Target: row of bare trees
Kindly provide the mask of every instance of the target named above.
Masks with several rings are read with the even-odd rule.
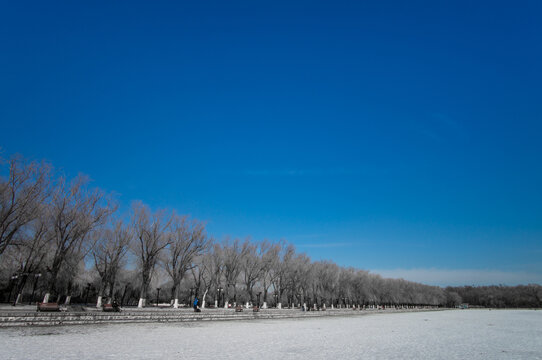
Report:
[[[233,239],[215,240],[206,234],[204,223],[166,210],[153,210],[143,203],[135,202],[127,213],[120,213],[110,195],[90,186],[87,177],[77,176],[70,180],[56,174],[50,165],[14,157],[2,163],[0,175],[0,292],[7,301],[22,302],[24,294],[33,301],[35,292],[43,301],[86,302],[91,294],[98,306],[115,298],[142,307],[155,295],[157,303],[162,289],[162,299],[176,307],[188,303],[197,295],[204,305],[225,306],[241,303],[264,304],[278,307],[306,305],[312,307],[366,305],[456,305],[462,297],[438,287],[429,286],[398,279],[386,279],[364,270],[341,267],[331,261],[312,261],[306,254],[297,252],[294,246],[283,241],[276,242]]]
[[[445,294],[441,288],[428,286],[402,280],[384,279],[378,275],[352,268],[343,268],[330,261],[313,261],[305,254],[296,252],[295,247],[284,242],[253,242],[247,239],[243,241],[236,239],[216,243],[207,251],[201,255],[200,260],[195,263],[194,271],[195,287],[206,296],[209,295],[216,305],[227,306],[230,302],[260,304],[282,307],[284,303],[289,307],[305,304],[311,307],[369,305],[399,305],[416,304],[435,305],[444,304]]]
[[[52,167],[46,163],[28,162],[19,157],[14,157],[1,165],[7,164],[8,172],[0,181],[0,257],[2,270],[13,270],[10,280],[16,279],[15,286],[19,298],[30,276],[46,272],[46,281],[44,301],[48,301],[51,294],[56,292],[61,277],[65,278],[70,288],[78,268],[93,247],[92,236],[95,230],[104,225],[115,210],[113,203],[107,195],[98,189],[90,188],[86,177],[80,175],[69,181],[63,176],[54,177]]]
[[[0,176],[0,279],[3,283],[5,291],[16,294],[15,304],[20,301],[24,289],[29,287],[29,278],[34,280],[33,293],[39,278],[43,278],[39,288],[44,294],[43,302],[48,302],[53,295],[57,300],[63,293],[66,302],[70,302],[72,293],[77,292],[81,295],[81,285],[86,282],[95,284],[98,305],[104,296],[110,300],[118,289],[119,281],[129,273],[137,273],[140,296],[139,304],[144,307],[149,285],[157,266],[161,264],[170,276],[174,295],[178,299],[177,290],[187,272],[194,267],[194,259],[204,251],[210,242],[202,223],[179,215],[174,212],[159,211],[153,212],[146,206],[140,203],[134,203],[129,215],[123,217],[116,213],[117,207],[111,197],[98,189],[90,187],[88,179],[80,175],[69,181],[63,176],[55,176],[52,167],[48,163],[29,162],[20,157],[14,157],[7,161],[3,161]]]
[[[450,301],[449,306],[453,306],[459,302],[467,303],[470,306],[476,306],[494,308],[538,308],[542,307],[542,286],[535,284],[528,285],[508,286],[473,286],[451,287],[446,288],[446,292]]]
[[[202,298],[204,304],[209,301],[226,306],[230,303],[262,301],[267,304],[272,299],[275,305],[300,303],[329,304],[398,302],[439,304],[438,289],[397,280],[386,280],[364,271],[341,268],[332,262],[312,262],[307,255],[296,252],[294,247],[283,242],[227,240],[218,242],[208,236],[203,223],[165,210],[152,211],[147,205],[135,202],[127,215],[121,216],[113,199],[101,190],[90,187],[88,179],[80,175],[71,180],[57,175],[48,163],[29,162],[18,156],[3,162],[0,186],[0,277],[6,291],[15,295],[15,303],[20,302],[25,289],[42,294],[44,303],[62,297],[68,304],[75,293],[81,301],[85,288],[87,297],[92,286],[98,305],[120,296],[119,291],[124,287],[123,297],[130,284],[131,292],[138,292],[138,306],[144,307],[153,289],[152,284],[162,287],[174,307],[196,295]],[[37,288],[39,278],[43,279]]]

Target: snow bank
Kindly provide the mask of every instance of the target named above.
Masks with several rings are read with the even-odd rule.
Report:
[[[542,311],[522,310],[491,311],[487,310],[456,310],[435,312],[384,314],[347,318],[326,318],[250,321],[159,324],[125,324],[36,328],[36,327],[0,329],[0,347],[3,359],[40,359],[47,358],[70,359],[169,359],[173,358],[206,359],[212,358],[223,359],[332,359],[534,359],[542,357]]]

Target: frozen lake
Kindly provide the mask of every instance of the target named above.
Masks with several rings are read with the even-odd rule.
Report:
[[[542,311],[524,310],[456,310],[450,311],[411,313],[381,314],[351,317],[215,322],[155,324],[126,324],[32,328],[10,328],[0,329],[0,352],[3,359],[199,359],[421,359],[542,359]]]

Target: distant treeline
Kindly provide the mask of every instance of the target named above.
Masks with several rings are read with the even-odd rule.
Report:
[[[472,286],[452,287],[447,287],[446,291],[451,304],[466,303],[470,305],[494,308],[529,308],[542,307],[542,286],[535,284],[530,285],[508,286],[482,286],[476,287]]]
[[[387,279],[364,270],[342,267],[330,261],[312,261],[306,254],[297,252],[293,245],[282,241],[277,242],[228,239],[218,241],[207,235],[204,222],[164,210],[152,210],[146,205],[136,201],[128,211],[120,211],[114,199],[103,191],[91,187],[84,175],[69,179],[59,174],[48,163],[27,161],[19,156],[1,162],[0,171],[0,300],[15,303],[39,301],[76,302],[95,301],[97,305],[117,299],[122,303],[143,306],[150,301],[168,302],[175,306],[190,303],[196,295],[202,303],[224,306],[233,303],[266,303],[270,306],[350,306],[373,305],[399,306],[410,305],[455,306],[465,302],[475,305],[498,307],[541,307],[541,287],[537,285],[519,287],[464,287],[443,289],[400,279]]]

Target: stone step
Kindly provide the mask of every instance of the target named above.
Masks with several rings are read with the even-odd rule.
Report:
[[[354,311],[350,310],[316,311],[306,312],[291,310],[262,311],[254,313],[250,310],[238,313],[231,311],[212,311],[197,313],[185,311],[144,311],[124,311],[120,313],[82,312],[41,313],[37,312],[29,313],[0,313],[0,327],[31,326],[71,325],[86,324],[113,323],[170,322],[214,321],[269,319],[292,318],[304,318],[328,316],[353,316],[384,312],[404,312],[413,310]]]

